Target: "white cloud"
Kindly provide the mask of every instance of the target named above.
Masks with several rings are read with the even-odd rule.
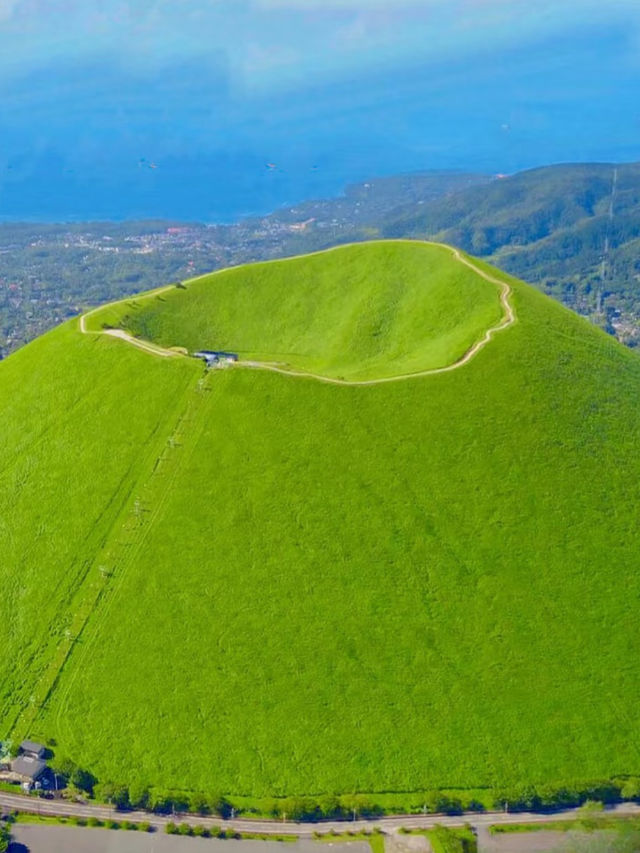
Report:
[[[579,23],[625,21],[631,34],[639,29],[640,7],[638,0],[467,0],[52,0],[0,0],[0,72],[11,64],[16,70],[59,57],[73,60],[110,53],[122,64],[152,68],[167,62],[206,57],[213,51],[224,55],[237,87],[256,90],[295,86],[301,82],[338,77],[347,69],[364,74],[383,65],[460,59],[475,51],[522,45],[560,32],[573,33]]]

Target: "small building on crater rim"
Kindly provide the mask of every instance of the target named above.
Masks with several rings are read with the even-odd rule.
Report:
[[[238,360],[238,354],[233,352],[225,351],[200,350],[194,353],[194,357],[204,359],[208,367],[225,365],[239,361]]]

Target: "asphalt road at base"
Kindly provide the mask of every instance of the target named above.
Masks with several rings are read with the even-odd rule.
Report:
[[[473,827],[485,828],[491,825],[546,822],[552,820],[566,820],[580,817],[580,810],[572,809],[547,814],[533,813],[475,812],[452,816],[446,815],[413,815],[385,817],[375,820],[302,822],[241,818],[231,820],[187,814],[171,815],[161,815],[140,811],[119,812],[110,806],[33,798],[16,794],[0,792],[0,807],[5,813],[14,810],[42,815],[122,820],[149,823],[161,831],[169,821],[209,827],[215,826],[247,833],[262,833],[272,835],[291,834],[308,839],[315,832],[325,833],[334,830],[338,832],[372,830],[376,828],[386,833],[398,831],[402,827],[409,829],[420,829],[431,828],[436,825],[457,826],[469,824]],[[632,803],[622,803],[606,810],[606,815],[624,817],[640,817],[640,806]]]

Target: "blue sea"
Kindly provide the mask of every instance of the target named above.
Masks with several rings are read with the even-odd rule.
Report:
[[[507,173],[549,163],[575,161],[627,161],[640,159],[639,64],[618,56],[619,33],[602,33],[594,43],[593,36],[541,44],[524,56],[521,52],[479,55],[458,63],[385,70],[365,78],[342,79],[275,93],[238,93],[208,70],[183,64],[167,70],[159,80],[96,64],[90,67],[57,66],[29,74],[9,88],[0,81],[0,220],[63,221],[157,218],[225,223],[307,199],[338,195],[346,184],[382,175],[446,168],[489,173]]]

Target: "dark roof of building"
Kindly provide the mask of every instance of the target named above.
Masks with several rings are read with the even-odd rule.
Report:
[[[237,358],[238,357],[237,353],[226,351],[201,350],[193,354],[197,357],[210,358]]]
[[[46,762],[41,759],[26,755],[21,755],[12,761],[11,766],[11,771],[21,776],[35,781],[43,773],[46,768]]]
[[[20,748],[22,752],[33,753],[39,755],[45,752],[45,745],[29,740],[25,740],[20,744]]]

